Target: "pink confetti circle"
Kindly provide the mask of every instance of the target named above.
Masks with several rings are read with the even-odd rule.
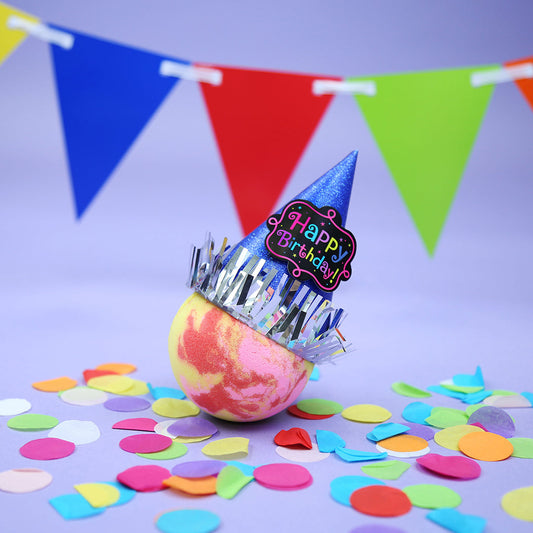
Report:
[[[119,444],[120,448],[131,453],[152,453],[162,451],[170,447],[173,441],[170,437],[154,433],[150,433],[146,434],[131,435],[122,439]]]
[[[461,479],[475,479],[481,475],[481,466],[475,461],[467,457],[459,456],[447,456],[431,453],[416,459],[418,464],[431,471],[441,475]]]
[[[297,490],[305,488],[312,484],[313,479],[309,471],[304,467],[298,464],[274,463],[257,467],[254,471],[254,477],[259,484],[267,488],[278,490]]]
[[[164,480],[169,478],[171,475],[169,470],[160,466],[154,465],[143,465],[131,467],[117,475],[117,480],[128,487],[139,492],[154,492],[169,488],[162,484]]]
[[[77,446],[73,443],[59,438],[48,437],[30,441],[21,447],[20,450],[21,455],[27,458],[37,460],[52,460],[66,457],[72,454]]]

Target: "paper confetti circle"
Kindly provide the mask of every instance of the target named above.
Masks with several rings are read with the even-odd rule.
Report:
[[[151,403],[147,399],[130,396],[122,396],[109,399],[104,404],[105,408],[113,411],[124,412],[134,412],[144,410],[150,407]]]
[[[386,409],[380,406],[371,404],[357,404],[359,405],[354,405],[347,408],[342,411],[342,416],[346,419],[356,422],[367,423],[382,423],[392,417],[392,413]]]
[[[317,420],[331,418],[335,414],[317,415],[311,414],[306,412],[299,409],[296,404],[288,407],[286,411],[290,414],[299,418]]]
[[[223,461],[213,460],[202,460],[198,461],[192,461],[178,464],[173,467],[171,473],[180,477],[191,478],[205,477],[218,474],[228,464]]]
[[[93,421],[68,420],[60,423],[48,433],[48,437],[52,437],[61,439],[72,442],[76,445],[81,445],[93,442],[99,439],[100,435],[100,431],[97,425]]]
[[[31,385],[36,389],[45,392],[59,392],[73,388],[77,385],[77,381],[71,378],[63,376],[58,378],[37,382],[35,382]]]
[[[402,413],[402,416],[406,421],[419,424],[427,425],[426,420],[431,414],[433,407],[430,406],[422,402],[412,402],[405,407]]]
[[[163,450],[156,452],[141,453],[137,452],[137,456],[153,460],[169,460],[178,458],[183,456],[187,453],[188,449],[183,443],[172,441],[171,445]]]
[[[220,518],[212,512],[194,509],[184,509],[167,512],[159,516],[156,521],[157,528],[164,533],[210,533],[216,530],[220,524]]]
[[[159,452],[170,447],[172,443],[172,439],[168,437],[154,433],[147,433],[143,434],[138,434],[129,436],[122,439],[119,443],[120,448],[131,453],[144,453],[142,454]]]
[[[462,437],[458,443],[459,449],[462,453],[476,460],[491,461],[500,461],[506,459],[512,455],[513,451],[513,445],[508,439],[497,434],[483,431],[468,434]]]
[[[468,415],[463,411],[457,409],[442,407],[436,407],[432,409],[430,416],[425,419],[425,423],[438,428],[446,428],[462,424],[466,424],[468,420]]]
[[[184,478],[174,475],[162,482],[168,487],[192,495],[208,495],[216,493],[216,476],[208,476],[200,478]]]
[[[8,398],[6,399],[0,400],[0,416],[13,416],[21,414],[31,409],[31,404],[28,400],[20,398]]]
[[[182,400],[174,398],[161,398],[153,402],[152,407],[153,412],[161,416],[169,418],[179,418],[198,415],[200,411],[198,407],[188,400]]]
[[[452,508],[457,506],[462,502],[461,497],[454,491],[448,487],[442,485],[430,484],[419,484],[406,487],[403,490],[411,502],[414,506],[428,509],[447,508]]]
[[[98,405],[104,403],[109,397],[106,392],[84,386],[80,386],[65,391],[60,394],[60,398],[66,403],[73,405],[88,406]]]
[[[288,430],[281,430],[275,435],[274,439],[274,443],[280,446],[300,446],[308,449],[312,449],[312,444],[311,439],[308,433],[305,429],[297,427],[293,427]]]
[[[67,494],[55,497],[49,500],[49,502],[62,517],[67,520],[75,520],[94,516],[102,513],[106,509],[102,508],[95,508],[82,496],[77,493],[75,494]]]
[[[75,450],[76,446],[72,442],[56,438],[43,438],[30,441],[20,448],[20,452],[24,457],[35,460],[53,460],[66,457],[72,454]]]
[[[522,458],[533,459],[533,438],[527,438],[513,437],[508,439],[513,446],[513,452],[512,456]]]
[[[140,431],[154,432],[154,429],[158,422],[150,418],[131,418],[122,420],[116,423],[111,427],[114,429],[118,429]]]
[[[311,485],[313,480],[311,474],[305,467],[295,464],[277,463],[258,466],[254,471],[254,476],[257,482],[264,487],[276,490],[297,490],[305,488]]]
[[[361,469],[364,473],[375,478],[389,480],[396,480],[406,471],[410,468],[410,464],[403,461],[392,460],[361,466]]]
[[[108,374],[100,376],[94,377],[88,381],[87,385],[91,388],[114,394],[122,394],[132,387],[134,383],[132,379],[126,376],[115,374]]]
[[[481,467],[477,462],[467,457],[459,456],[445,456],[430,453],[416,460],[418,464],[431,471],[438,474],[449,477],[461,479],[475,479],[481,475]]]
[[[442,508],[433,510],[426,515],[428,519],[438,524],[449,531],[460,533],[482,533],[485,529],[487,520],[478,516],[461,513],[457,510],[452,508]]]
[[[317,415],[331,415],[341,413],[343,409],[342,405],[337,402],[329,400],[316,398],[306,399],[299,401],[296,405],[300,410],[310,414]]]
[[[350,501],[350,496],[355,490],[372,485],[385,485],[382,481],[371,477],[350,475],[338,477],[332,480],[330,484],[330,493],[333,499],[339,503],[347,506],[351,506]]]
[[[53,416],[29,413],[22,414],[9,419],[7,425],[9,428],[21,431],[40,431],[53,428],[59,423],[58,419]]]
[[[430,397],[431,393],[418,388],[407,384],[403,382],[396,382],[391,385],[392,390],[398,394],[409,397],[416,398],[423,398]]]
[[[52,475],[43,470],[34,468],[21,468],[0,472],[0,490],[5,492],[16,493],[27,493],[39,490],[49,485],[52,480]]]
[[[513,420],[507,412],[500,408],[491,406],[483,406],[472,413],[468,419],[468,424],[479,423],[488,431],[505,437],[512,437],[515,433],[515,428]]]
[[[153,492],[165,489],[167,487],[163,484],[163,480],[168,479],[171,475],[168,469],[155,465],[142,465],[129,468],[117,475],[117,480],[124,485],[138,492]]]
[[[236,466],[229,465],[222,469],[216,478],[216,493],[225,499],[232,499],[249,483],[254,480],[254,476],[247,476]]]
[[[513,490],[507,493],[502,497],[501,504],[504,511],[515,518],[525,521],[533,522],[533,486],[529,486]]]
[[[355,490],[350,497],[350,503],[353,508],[362,513],[373,516],[380,517],[394,517],[403,515],[407,513],[411,510],[412,505],[409,499],[405,493],[399,489],[384,485],[371,485]]]
[[[218,432],[218,430],[214,423],[207,419],[203,418],[192,418],[183,418],[175,421],[167,428],[167,432],[172,435],[182,437],[206,437],[211,436]]]
[[[98,370],[107,370],[113,372],[117,374],[126,374],[133,373],[137,368],[135,365],[127,363],[107,363],[96,366],[95,368]]]
[[[316,462],[321,461],[329,457],[330,453],[321,452],[316,444],[312,444],[311,449],[303,448],[295,448],[283,446],[277,446],[275,452],[281,457],[290,461],[300,463]]]
[[[450,450],[459,451],[459,447],[458,444],[460,439],[466,434],[474,432],[480,432],[484,431],[481,427],[465,424],[458,425],[443,429],[434,435],[434,439],[436,443],[445,448]]]
[[[415,457],[429,453],[429,449],[427,441],[417,436],[405,434],[402,434],[379,441],[376,445],[377,451],[386,451],[389,455],[397,457]]]
[[[136,491],[123,485],[123,484],[116,481],[105,481],[104,483],[116,488],[119,492],[119,499],[111,506],[118,506],[127,503],[133,499],[136,495]]]
[[[247,455],[248,451],[249,439],[242,437],[230,437],[213,441],[205,445],[202,449],[202,453],[208,456],[219,457],[237,455]]]
[[[105,483],[85,483],[83,484],[77,484],[73,486],[78,492],[81,495],[87,500],[90,505],[96,508],[100,508],[110,506],[118,502],[120,497],[120,491],[115,487]]]

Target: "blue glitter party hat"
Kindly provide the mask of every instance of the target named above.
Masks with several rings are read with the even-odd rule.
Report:
[[[193,249],[188,285],[209,301],[242,322],[303,358],[315,363],[328,362],[347,351],[348,345],[338,329],[345,316],[343,309],[334,309],[331,304],[331,291],[337,287],[341,279],[347,280],[351,274],[350,262],[355,254],[356,243],[352,234],[343,227],[347,215],[357,158],[355,150],[289,202],[286,206],[270,217],[234,247],[227,247],[225,239],[219,252],[215,253],[214,242],[210,234],[202,247]],[[277,252],[283,237],[282,254]]]

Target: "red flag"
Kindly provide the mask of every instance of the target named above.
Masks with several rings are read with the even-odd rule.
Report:
[[[202,82],[201,87],[244,234],[248,234],[271,214],[281,194],[319,122],[332,99],[332,95],[313,95],[312,82],[317,79],[341,79],[329,77],[231,68],[209,65],[196,65],[219,69],[223,74],[222,84],[217,86]]]
[[[531,107],[533,108],[533,78],[526,78],[528,79],[515,80],[516,84],[521,91]],[[505,67],[515,66],[526,63],[533,63],[533,56],[530,57],[505,63]]]

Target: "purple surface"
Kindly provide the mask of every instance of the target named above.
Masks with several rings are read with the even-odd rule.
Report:
[[[42,411],[62,419],[94,420],[102,431],[102,438],[49,465],[55,480],[44,490],[25,495],[3,495],[0,531],[33,532],[37,515],[40,529],[57,533],[127,530],[155,531],[155,516],[180,504],[171,490],[137,497],[127,505],[85,520],[67,523],[49,506],[48,499],[72,492],[74,483],[115,479],[120,471],[148,460],[134,457],[117,447],[122,434],[111,427],[122,416],[99,406],[72,406],[30,387],[33,382],[64,374],[81,380],[83,370],[116,360],[137,364],[136,378],[163,386],[176,387],[166,351],[168,332],[173,315],[189,293],[185,286],[191,244],[201,244],[210,230],[219,244],[226,235],[233,244],[243,237],[198,84],[184,81],[170,94],[80,221],[76,222],[49,50],[44,42],[29,37],[0,67],[0,338],[2,398],[27,398]],[[280,207],[354,148],[360,150],[347,223],[359,243],[351,280],[335,294],[335,304],[348,310],[341,330],[357,350],[336,365],[322,367],[320,380],[309,384],[300,398],[322,397],[348,405],[363,403],[384,405],[398,422],[409,400],[390,391],[391,384],[400,379],[424,388],[460,373],[471,374],[481,365],[487,389],[531,390],[531,354],[533,229],[531,149],[533,111],[512,82],[496,87],[433,258],[428,257],[379,150],[353,98],[345,94],[334,98],[278,203]],[[275,0],[257,6],[245,1],[209,2],[51,1],[11,0],[18,7],[46,21],[163,54],[226,65],[343,76],[363,76],[498,63],[531,55],[532,3],[519,1],[449,2],[315,2]],[[280,531],[280,517],[297,518],[300,531],[348,531],[373,520],[335,502],[328,494],[329,480],[352,473],[354,466],[331,458],[308,466],[314,481],[307,489],[284,494],[251,484],[230,502],[220,498],[194,499],[194,504],[220,515],[224,529],[262,533]],[[485,517],[492,532],[529,533],[531,525],[508,516],[498,504],[503,493],[532,483],[523,459],[514,458],[483,466],[481,478],[466,482],[444,481],[462,495],[464,512]],[[276,461],[273,436],[295,424],[295,419],[282,412],[273,419],[247,425],[217,423],[221,437],[240,436],[251,438],[247,463],[258,465]],[[313,436],[317,428],[335,431],[353,448],[364,447],[370,426],[352,423],[337,415],[327,420],[297,420]],[[9,430],[2,419],[0,470],[36,465],[18,453],[29,435]],[[405,531],[443,532],[416,509],[386,523]],[[518,436],[533,437],[530,408],[513,410]],[[412,467],[395,483],[398,487],[436,480]],[[428,404],[465,409],[460,400],[434,396]],[[202,459],[202,443],[188,445],[187,461]],[[451,453],[430,442],[432,452]]]
[[[361,526],[351,529],[350,533],[404,533],[404,530],[395,527],[377,524],[370,524]]]
[[[131,396],[120,396],[108,400],[103,404],[106,409],[114,411],[123,412],[134,412],[144,410],[150,407],[151,403],[147,399]]]
[[[216,460],[203,460],[199,461],[191,461],[175,465],[170,472],[174,475],[189,478],[194,478],[210,476],[218,474],[227,464],[225,462]]]
[[[218,430],[214,423],[204,418],[194,418],[190,417],[177,420],[166,429],[168,433],[175,436],[188,437],[201,437],[214,435]]]

